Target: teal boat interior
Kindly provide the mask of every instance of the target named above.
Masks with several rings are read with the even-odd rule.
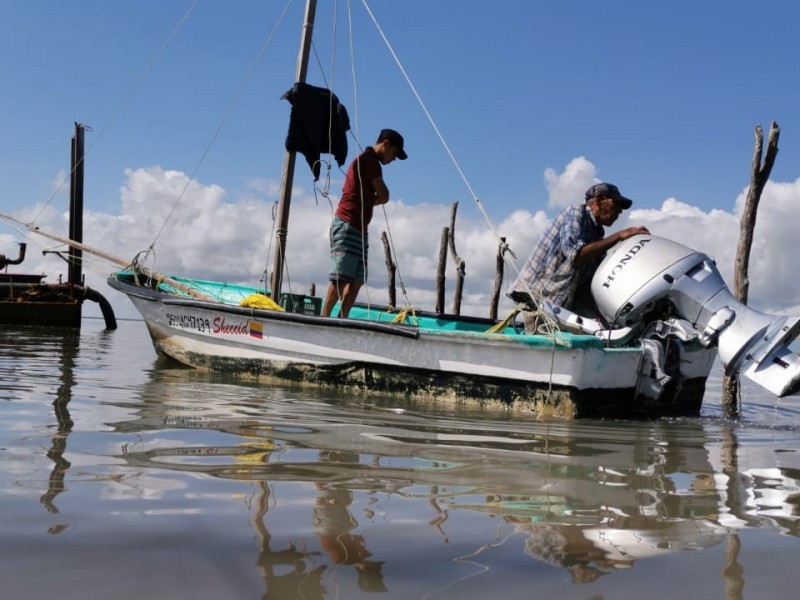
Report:
[[[487,318],[466,315],[438,314],[433,312],[413,309],[400,310],[390,307],[372,304],[357,303],[351,308],[350,318],[355,320],[412,326],[427,334],[455,334],[479,336],[484,339],[510,339],[530,347],[589,348],[607,348],[607,344],[596,336],[557,330],[552,334],[525,334],[522,322],[511,319],[508,323]],[[225,305],[238,307],[248,298],[255,294],[269,295],[269,290],[263,287],[174,276],[159,278],[149,278],[141,274],[128,270],[114,273],[113,278],[121,282],[150,289],[176,297],[196,298],[198,294]],[[322,299],[317,297],[283,293],[280,304],[283,309],[311,316],[319,315]],[[332,316],[337,316],[338,304],[334,309]]]

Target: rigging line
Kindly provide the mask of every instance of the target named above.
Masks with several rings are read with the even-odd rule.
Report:
[[[334,104],[333,91],[333,83],[335,79],[336,49],[336,45],[338,26],[338,0],[334,0],[333,7],[333,13],[334,17],[333,21],[332,42],[330,73],[330,84],[322,65],[322,61],[317,50],[316,44],[312,41],[311,47],[315,57],[320,74],[325,86],[329,91],[329,102],[328,125],[327,131],[328,137],[328,150],[333,148],[332,134],[333,122],[333,108]],[[318,186],[316,180],[313,186],[316,202],[316,193],[318,189],[322,196],[329,199],[331,176],[331,160],[318,159],[318,163],[326,166],[322,187]],[[284,261],[288,280],[288,253],[287,251]],[[291,282],[288,282],[290,294],[292,293],[291,286]]]
[[[189,8],[174,28],[170,34],[145,67],[109,120],[86,150],[84,154],[84,161],[86,155],[90,153],[95,146],[109,129],[130,99],[152,69],[157,61],[193,11],[199,0],[194,0]],[[71,178],[76,165],[64,179],[60,183],[47,201],[32,221],[33,224],[38,220],[45,209],[51,204],[55,197],[63,187]]]
[[[9,227],[17,232],[17,234],[29,240],[34,243],[39,243],[35,242],[33,237],[29,235],[26,224],[15,220],[11,221],[7,216],[0,212],[0,220],[3,220]],[[41,244],[38,245],[42,246]]]
[[[218,126],[201,155],[190,176],[175,202],[161,227],[150,244],[152,248],[166,227],[186,193],[210,150],[237,104],[244,90],[252,78],[275,34],[294,0],[288,0],[278,19],[236,92]]]
[[[332,86],[328,81],[320,56],[315,43],[312,38],[311,48],[315,58],[324,86],[333,94]],[[331,96],[329,111],[328,148],[332,147],[331,137],[332,119],[332,108],[333,100]],[[330,161],[326,161],[321,158],[318,162],[325,164],[327,173],[330,173]],[[335,40],[335,33],[336,29],[334,20],[334,32],[333,39]],[[333,69],[332,67],[331,79],[333,80]],[[334,15],[336,15],[336,9],[334,6]],[[335,55],[335,41],[333,54]]]
[[[367,231],[368,226],[364,220],[364,208],[365,200],[363,190],[363,183],[359,160],[360,153],[357,151],[354,166],[356,175],[358,180],[360,203],[361,242],[362,261],[364,265],[364,285],[367,301],[368,311],[371,304],[371,299],[369,290],[368,271],[368,266],[364,241]],[[352,21],[352,8],[351,1],[347,0],[349,36],[348,34],[350,54],[351,73],[353,84],[354,117],[356,130],[356,143],[360,148],[358,133],[358,116],[359,112],[358,103],[358,93],[354,44],[353,26]]]
[[[348,0],[347,4],[348,12],[349,42],[351,72],[353,83],[354,123],[354,140],[358,147],[361,148],[359,126],[359,120],[358,116],[359,112],[358,103],[358,89],[355,65],[355,56],[352,14],[352,7],[351,0]]]
[[[329,105],[328,128],[328,148],[333,149],[332,139],[334,95],[333,90],[335,78],[336,52],[336,45],[338,26],[338,0],[334,0],[333,7],[333,12],[334,16],[332,30],[330,72],[331,82],[329,85]],[[330,160],[327,165],[330,172]]]
[[[354,105],[354,119],[355,131],[352,135],[357,146],[361,150],[359,127],[358,88],[355,64],[355,56],[352,14],[352,5],[351,0],[348,0],[347,4],[348,10],[349,41],[351,60],[351,71],[353,83]],[[411,307],[410,299],[408,297],[394,246],[393,239],[385,206],[384,204],[382,208],[391,250],[394,256],[398,279],[400,286],[402,295],[406,306]],[[369,306],[369,286],[366,284],[366,292]]]
[[[450,148],[432,117],[428,109],[399,59],[388,39],[378,23],[367,3],[367,0],[362,0],[364,6],[383,40],[416,98],[438,137],[446,150],[469,192],[480,207],[481,205],[479,200]],[[484,211],[484,215],[488,218]]]
[[[64,257],[62,253],[66,251],[56,249],[66,244],[63,240],[59,239],[54,241],[59,241],[59,245],[46,246],[42,243],[40,238],[31,234],[40,232],[36,226],[24,223],[8,215],[0,213],[0,220],[3,221],[21,237],[25,238],[30,243],[35,245],[43,251],[58,253],[68,264],[72,264],[68,257]],[[99,271],[104,271],[107,267],[109,262],[115,262],[101,256],[104,262],[94,260],[91,254],[84,254],[81,259],[83,266]]]
[[[275,234],[276,218],[276,211],[278,206],[278,202],[277,200],[273,203],[271,212],[272,220],[272,228],[269,237],[266,260],[262,276],[258,283],[264,283],[264,290],[266,294],[269,277],[269,266],[272,262],[271,260],[273,239]]]
[[[387,235],[389,242],[391,253],[394,257],[398,281],[400,285],[400,289],[404,300],[404,307],[413,308],[407,293],[406,287],[402,275],[398,257],[389,225],[388,214],[387,216],[385,205],[382,206],[384,217],[386,223]]]
[[[328,84],[319,54],[317,50],[315,42],[314,43],[312,39],[312,50],[314,54],[318,67],[320,71],[320,75],[322,79],[325,86],[330,88],[329,84]]]
[[[29,223],[25,223],[8,214],[0,212],[0,218],[16,223],[25,227],[28,231],[36,234],[59,242],[63,244],[67,244],[84,252],[92,254],[110,262],[125,267],[130,264],[130,262],[84,244],[45,232],[34,225]]]
[[[516,257],[507,243],[500,241],[500,237],[483,205],[473,189],[467,178],[425,104],[398,57],[395,51],[368,5],[366,0],[361,1],[383,40],[414,95],[459,174],[490,229],[497,239],[500,245],[508,249],[512,256]],[[514,269],[519,275],[519,272],[513,262],[507,261]]]

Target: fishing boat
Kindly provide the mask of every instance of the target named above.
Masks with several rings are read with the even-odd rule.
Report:
[[[111,274],[108,285],[128,296],[144,319],[157,351],[186,365],[270,381],[338,386],[350,393],[374,392],[435,397],[443,401],[465,401],[567,417],[698,415],[704,397],[706,381],[718,354],[730,372],[741,372],[779,396],[795,392],[800,384],[800,362],[788,346],[800,328],[797,318],[765,316],[737,302],[728,290],[711,259],[682,245],[651,235],[633,237],[612,248],[596,273],[591,287],[604,318],[589,319],[543,301],[535,308],[550,327],[530,334],[513,317],[501,320],[357,303],[346,318],[320,316],[321,298],[281,293],[296,151],[287,147],[278,212],[275,263],[269,287],[200,280],[133,267]],[[317,2],[307,0],[295,86],[304,85]]]

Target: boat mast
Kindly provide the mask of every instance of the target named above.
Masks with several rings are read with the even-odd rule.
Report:
[[[276,242],[276,247],[271,284],[271,296],[276,302],[280,302],[280,295],[285,254],[287,232],[294,174],[296,153],[292,151],[286,150],[281,183],[281,191],[277,213]],[[298,56],[296,76],[296,83],[305,83],[307,72],[316,8],[316,0],[307,0],[304,23],[301,35],[300,51]]]

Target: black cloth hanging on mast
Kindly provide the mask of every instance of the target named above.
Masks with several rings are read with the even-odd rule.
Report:
[[[286,140],[286,150],[302,153],[313,172],[315,181],[319,179],[320,171],[320,154],[325,153],[332,154],[340,167],[344,165],[348,153],[347,132],[350,128],[349,116],[345,107],[330,90],[303,83],[297,83],[280,97],[289,101],[292,107],[290,117],[289,129]]]

